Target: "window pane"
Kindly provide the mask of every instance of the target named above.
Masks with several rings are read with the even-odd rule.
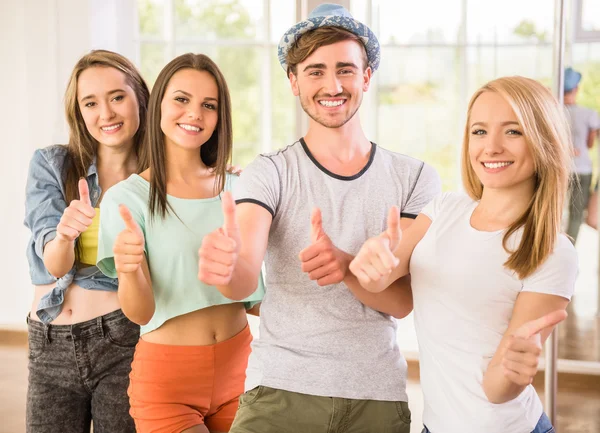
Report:
[[[575,44],[573,48],[573,67],[582,73],[582,79],[579,87],[579,91],[577,97],[577,102],[586,107],[591,108],[600,113],[600,42],[595,43]],[[594,158],[593,161],[596,162],[598,158]]]
[[[494,0],[480,0],[478,1],[468,1],[467,20],[467,38],[470,43],[523,43],[552,42],[554,13],[554,3],[547,0],[505,0],[501,2]]]
[[[532,46],[476,47],[468,47],[467,52],[467,68],[468,83],[467,87],[469,96],[488,81],[503,76],[519,75],[539,80],[548,86],[552,84],[553,59],[552,46]]]
[[[290,85],[285,72],[279,63],[277,55],[277,48],[274,46],[270,49],[271,53],[271,86],[270,90],[271,94],[271,137],[270,150],[280,149],[292,143],[300,137],[296,137],[295,116],[296,97],[293,96]]]
[[[296,6],[294,0],[271,0],[270,5],[270,15],[271,35],[270,42],[273,43],[278,44],[283,35],[291,26],[295,24],[295,12]]]
[[[165,45],[161,43],[141,43],[140,48],[140,52],[141,72],[149,87],[152,87],[161,69],[166,65],[165,56]]]
[[[456,53],[454,48],[437,47],[393,48],[387,47],[382,55],[386,59],[378,73],[378,144],[385,148],[412,156],[426,161],[437,169],[442,179],[444,190],[455,190],[459,179],[459,169],[458,150],[461,144],[462,108],[459,101]]]
[[[138,16],[139,34],[143,37],[160,37],[163,33],[164,0],[138,0],[137,4],[138,6]]]
[[[582,0],[582,29],[585,31],[600,31],[600,2],[597,0]]]
[[[178,46],[177,51],[178,55],[186,52],[201,53],[208,55],[219,67],[226,79],[232,101],[233,129],[234,142],[233,157],[234,163],[244,165],[251,161],[260,151],[260,139],[261,129],[260,115],[270,113],[262,113],[260,101],[261,100],[259,75],[262,70],[259,61],[261,48],[235,47],[200,46],[191,44],[183,44]]]
[[[461,0],[422,0],[418,2],[404,0],[400,1],[380,0],[373,2],[373,15],[377,21],[376,34],[381,44],[391,43],[406,44],[411,43],[415,44],[432,43],[453,43],[457,40],[461,17]]]
[[[215,40],[220,39],[256,39],[262,37],[263,4],[262,0],[173,0],[175,8],[175,36],[178,40],[191,38]]]

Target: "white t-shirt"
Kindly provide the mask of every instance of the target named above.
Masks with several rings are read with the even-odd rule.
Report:
[[[573,156],[573,171],[580,174],[592,174],[593,169],[593,165],[587,145],[588,138],[590,131],[596,130],[600,129],[600,118],[596,111],[577,105],[566,105],[567,114],[570,121],[571,131],[574,149],[578,150],[578,155]]]
[[[521,291],[551,294],[571,299],[577,274],[577,257],[575,249],[566,236],[560,234],[553,252],[534,274],[523,280],[503,266],[509,256],[502,246],[504,231],[484,232],[474,229],[470,223],[470,218],[478,203],[462,193],[445,193],[437,197],[421,211],[432,220],[431,226],[412,254],[410,266],[414,299],[414,319],[419,344],[421,384],[424,395],[424,423],[432,433],[530,433],[535,427],[544,410],[533,386],[529,386],[516,398],[500,405],[488,402],[483,389],[483,376],[509,324],[516,299]],[[512,239],[514,249],[523,231],[519,231]]]

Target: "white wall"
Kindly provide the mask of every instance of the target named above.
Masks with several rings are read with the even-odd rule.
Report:
[[[0,201],[3,205],[0,216],[4,247],[0,251],[0,272],[3,277],[0,289],[0,328],[25,328],[24,320],[31,304],[33,292],[30,282],[25,252],[29,233],[22,223],[24,214],[24,192],[29,159],[35,149],[57,143],[65,143],[67,134],[63,113],[62,97],[68,79],[76,60],[92,48],[105,48],[120,52],[133,59],[135,47],[133,39],[135,0],[1,0],[0,5],[0,54],[2,61],[0,72],[0,93],[2,100],[0,107],[0,118],[3,134],[3,156],[0,160]]]

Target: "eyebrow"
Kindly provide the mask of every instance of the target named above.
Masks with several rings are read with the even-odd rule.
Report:
[[[115,89],[108,92],[107,91],[107,95],[111,95],[115,93],[124,92],[126,91],[123,89]],[[84,97],[79,101],[82,102],[86,100],[95,98],[95,95],[91,94]]]
[[[326,64],[322,63],[316,63],[314,64],[310,64],[306,66],[303,70],[303,72],[304,72],[310,69],[327,69],[327,68]],[[337,62],[336,65],[336,69],[347,67],[351,67],[357,69],[358,69],[358,66],[352,62]]]
[[[518,122],[514,121],[506,121],[500,124],[500,126],[516,125],[519,126],[521,125]],[[487,126],[487,123],[485,122],[476,122],[471,125],[471,127],[478,125],[481,126]]]
[[[173,93],[173,94],[179,92],[185,95],[190,98],[194,97],[193,96],[192,94],[183,90],[175,90]],[[213,101],[218,102],[218,99],[213,97],[206,97],[202,100],[207,101]]]

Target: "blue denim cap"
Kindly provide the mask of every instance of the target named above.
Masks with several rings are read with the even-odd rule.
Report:
[[[576,71],[570,67],[565,69],[564,78],[564,91],[567,92],[571,91],[577,87],[582,77],[582,74]]]
[[[367,26],[353,18],[349,11],[340,5],[324,3],[318,6],[310,13],[307,19],[296,24],[285,33],[279,43],[278,48],[278,58],[281,65],[286,72],[288,68],[286,59],[288,51],[300,37],[305,33],[318,28],[328,26],[342,28],[358,36],[364,45],[366,50],[368,60],[368,64],[374,72],[378,68],[380,61],[380,45],[375,35]]]

